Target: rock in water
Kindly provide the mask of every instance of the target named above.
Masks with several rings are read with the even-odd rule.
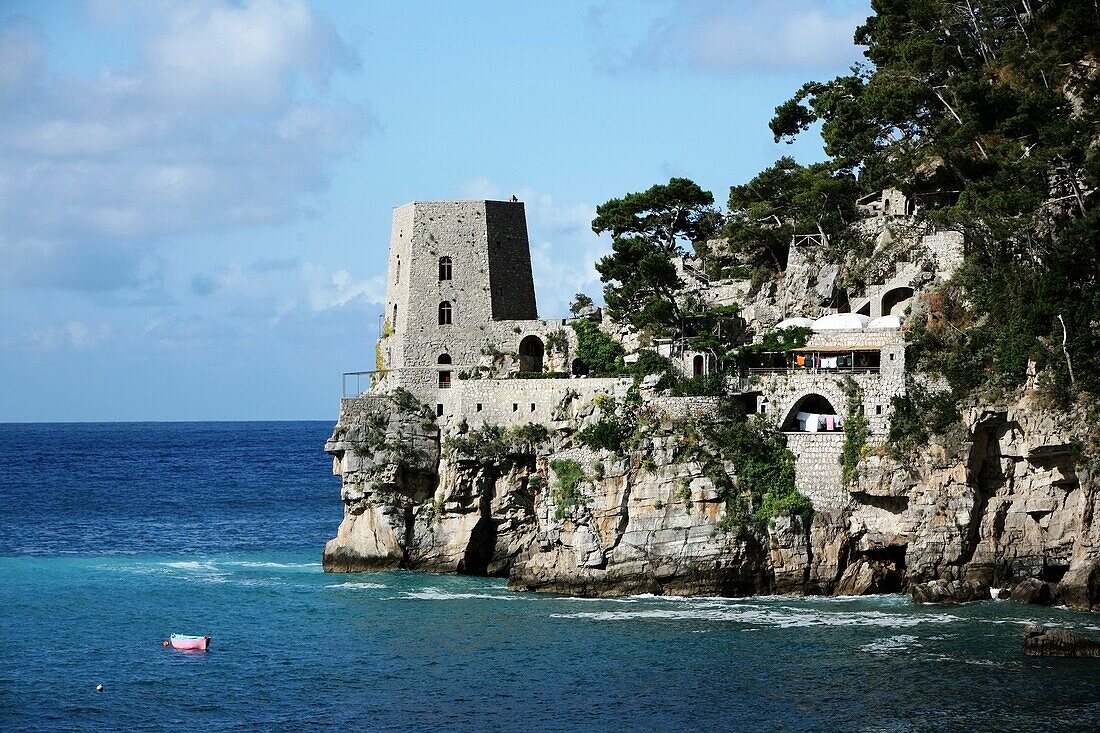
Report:
[[[1023,633],[1025,638],[1024,650],[1027,655],[1036,656],[1067,657],[1100,657],[1100,643],[1086,637],[1067,631],[1059,629],[1052,629],[1048,630],[1041,626],[1033,625],[1027,627]]]
[[[914,603],[929,603],[952,604],[991,599],[991,594],[989,586],[981,582],[969,580],[960,581],[954,580],[935,580],[930,582],[915,584],[912,588],[912,598]]]
[[[1030,604],[1049,605],[1053,602],[1049,585],[1038,578],[1028,578],[1016,585],[1011,591],[1009,598],[1014,602]]]

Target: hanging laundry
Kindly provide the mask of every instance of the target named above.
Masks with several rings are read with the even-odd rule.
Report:
[[[826,415],[825,418],[826,428],[828,431],[832,431],[836,429],[835,421],[836,417],[835,415]]]
[[[806,432],[818,432],[820,421],[820,415],[811,413],[807,416],[806,425]]]
[[[796,355],[796,363],[798,367],[805,367],[806,360],[804,355]]]

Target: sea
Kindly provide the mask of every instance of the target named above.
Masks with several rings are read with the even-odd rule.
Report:
[[[996,601],[949,607],[912,605],[907,597],[831,598],[675,598],[644,596],[594,600],[507,591],[504,580],[397,571],[368,574],[325,574],[320,565],[322,547],[341,521],[340,485],[322,448],[332,426],[327,422],[0,424],[0,731],[546,731],[799,731],[1100,731],[1100,661],[1025,657],[1020,632],[1026,624],[1043,623],[1100,637],[1100,615]],[[212,636],[209,652],[177,652],[161,646],[172,632]]]

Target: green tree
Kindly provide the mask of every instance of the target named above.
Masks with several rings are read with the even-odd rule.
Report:
[[[591,227],[596,234],[610,232],[612,236],[612,253],[602,258],[595,266],[605,284],[604,292],[608,313],[613,319],[628,322],[637,329],[663,335],[674,333],[680,326],[682,312],[677,296],[684,286],[672,259],[686,255],[684,244],[701,240],[715,231],[716,223],[712,194],[688,179],[674,178],[664,185],[654,185],[646,191],[611,200],[599,206]]]
[[[771,126],[777,140],[789,140],[820,121],[826,151],[836,171],[858,171],[865,191],[894,184],[918,200],[934,192],[947,204],[925,214],[934,223],[965,231],[969,252],[957,277],[962,312],[934,320],[918,335],[915,354],[924,366],[944,373],[958,401],[976,389],[1002,389],[1020,384],[1029,358],[1044,366],[1054,395],[1070,396],[1074,387],[1100,393],[1100,277],[1100,218],[1096,194],[1100,181],[1100,75],[1095,72],[1100,43],[1100,14],[1095,3],[1060,0],[964,0],[873,0],[874,15],[856,31],[855,40],[866,48],[868,62],[829,82],[809,82],[777,109]]]
[[[728,240],[729,255],[748,262],[753,268],[762,268],[770,273],[780,271],[786,267],[789,244],[794,234],[819,234],[827,248],[837,238],[850,239],[852,234],[848,227],[857,219],[855,201],[859,194],[858,183],[853,175],[826,163],[802,166],[789,157],[783,157],[748,183],[731,187],[729,197],[729,218],[721,233]]]

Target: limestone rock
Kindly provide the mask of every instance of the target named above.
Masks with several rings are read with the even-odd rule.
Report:
[[[1013,587],[1010,594],[1009,599],[1015,602],[1028,604],[1049,605],[1052,601],[1050,586],[1046,583],[1036,578],[1028,578]]]
[[[917,584],[912,587],[912,597],[914,603],[926,603],[953,604],[992,599],[989,586],[977,581],[935,580]]]
[[[1033,625],[1025,628],[1023,632],[1025,654],[1033,656],[1068,657],[1100,657],[1100,642],[1088,638],[1075,633],[1059,629],[1046,629],[1041,626]]]

